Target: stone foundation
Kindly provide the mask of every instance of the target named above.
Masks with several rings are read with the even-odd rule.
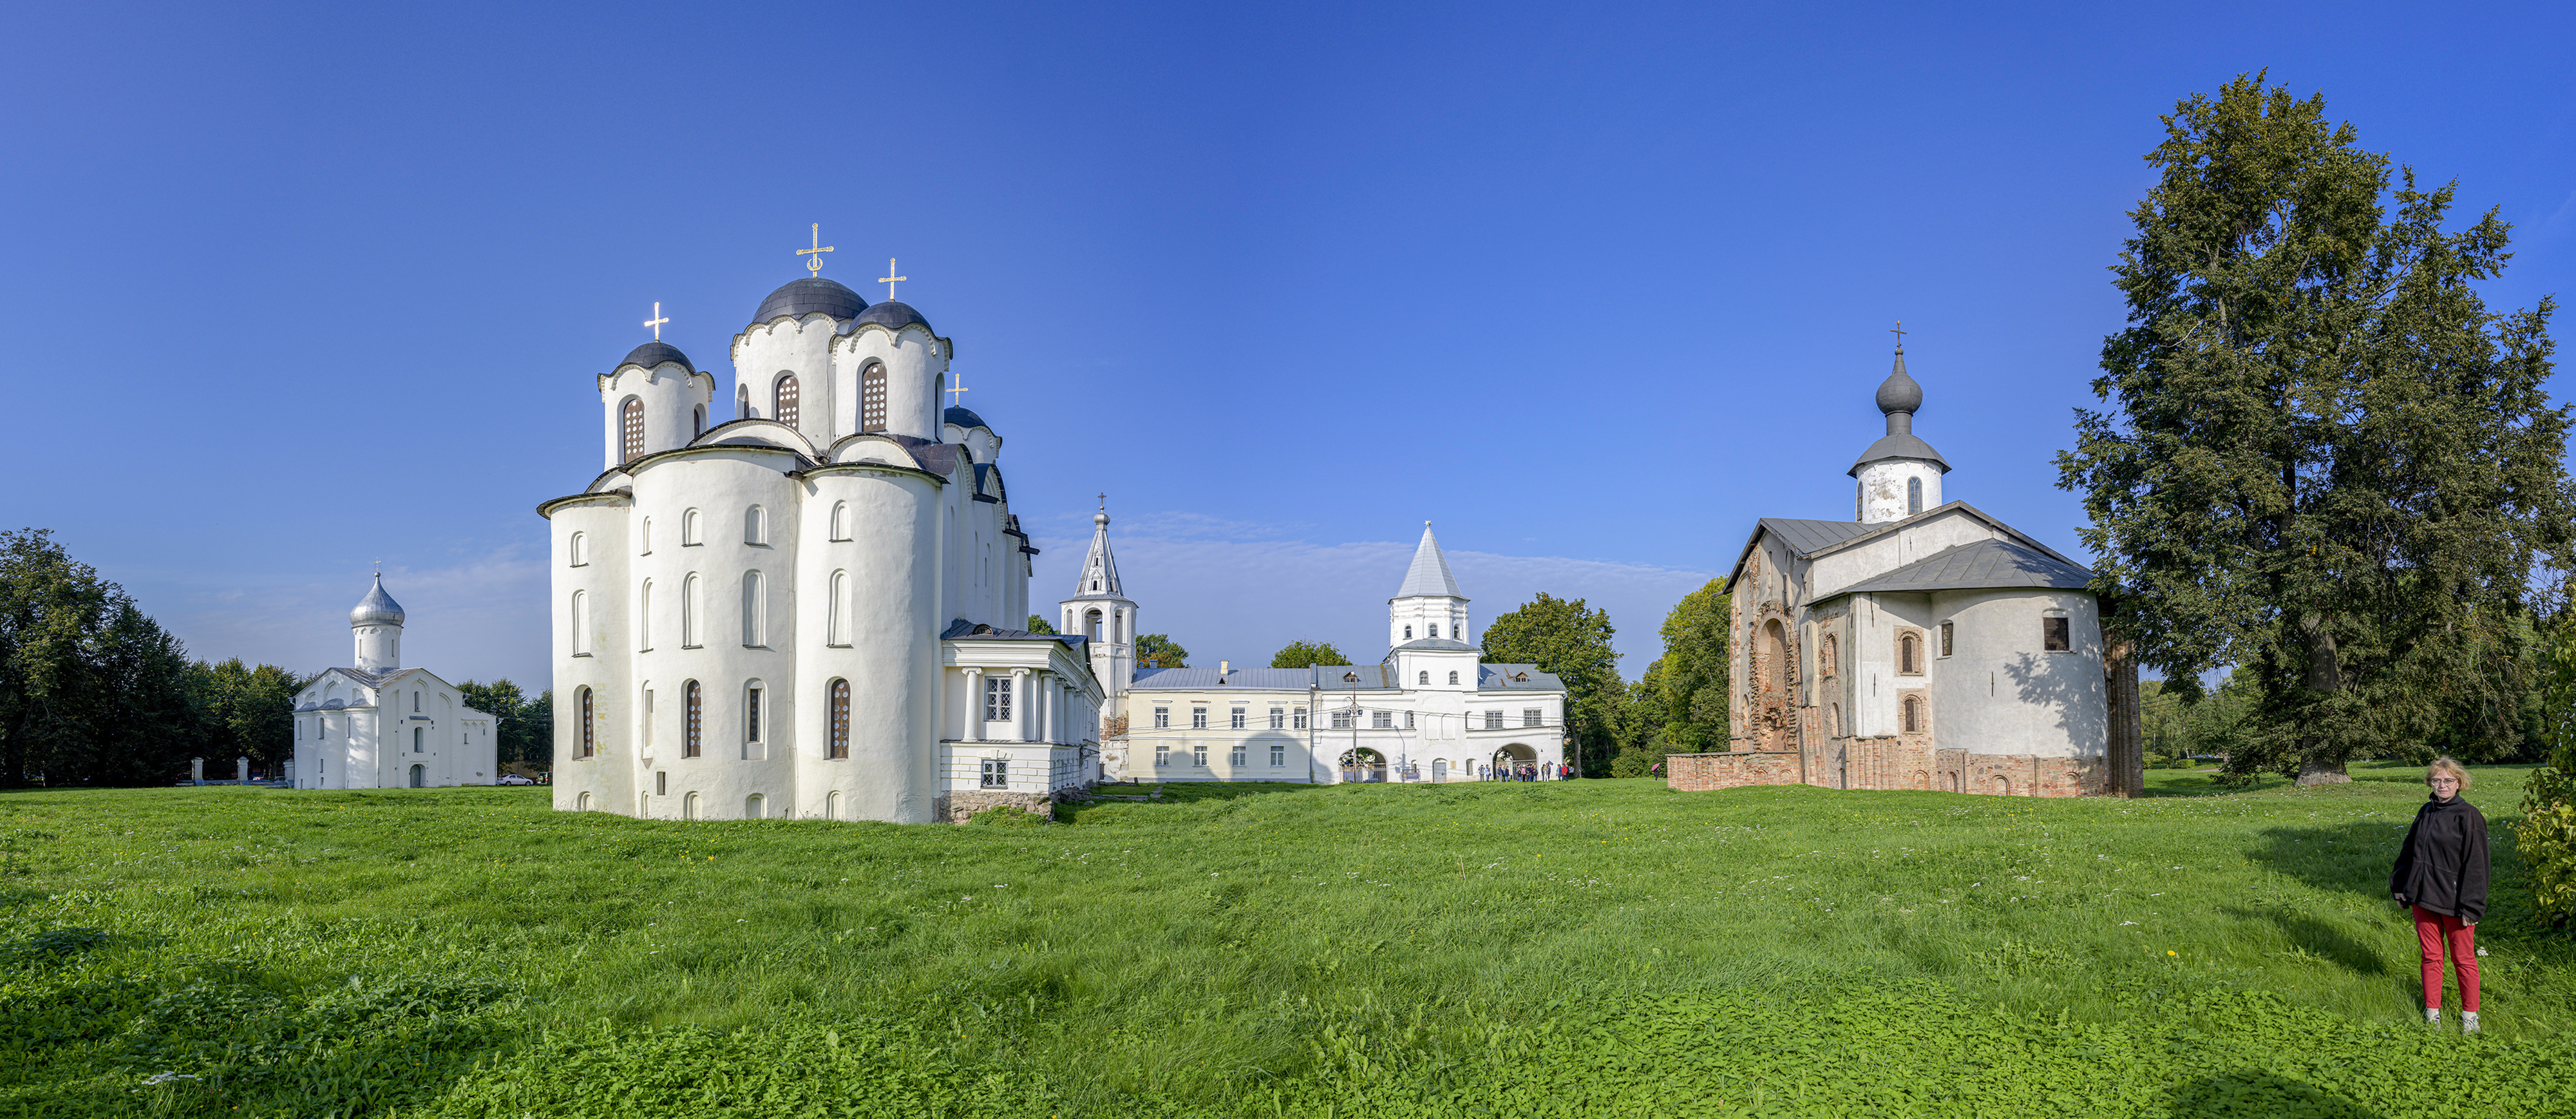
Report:
[[[1911,734],[1885,738],[1838,739],[1828,742],[1808,766],[1806,783],[1822,787],[1883,790],[1922,789],[1989,795],[2061,797],[2106,795],[2112,791],[2105,760],[2027,755],[1983,755],[1955,749],[1935,749]],[[1801,784],[1801,754],[1788,751],[1736,751],[1732,752],[1669,755],[1667,759],[1667,786],[1678,791],[1702,791],[1760,785]]]
[[[934,799],[934,820],[957,824],[964,824],[975,815],[988,809],[1004,806],[1016,807],[1052,821],[1054,801],[1051,796],[1033,793],[969,791],[944,794]]]
[[[1758,785],[1800,784],[1800,757],[1794,752],[1754,751],[1668,755],[1667,760],[1667,787],[1683,791],[1702,791]]]

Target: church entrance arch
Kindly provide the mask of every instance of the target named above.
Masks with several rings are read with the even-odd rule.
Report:
[[[416,764],[409,768],[409,788],[425,788],[425,766]]]
[[[1538,759],[1536,749],[1526,744],[1514,743],[1498,748],[1490,758],[1491,774],[1503,780],[1518,780],[1524,778],[1523,767],[1535,765]]]
[[[1341,755],[1342,780],[1347,783],[1356,782],[1385,782],[1387,778],[1387,763],[1383,755],[1373,749],[1362,747],[1355,747]]]

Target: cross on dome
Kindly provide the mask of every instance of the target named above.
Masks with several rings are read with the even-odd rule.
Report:
[[[807,263],[810,273],[818,276],[822,266],[822,258],[819,254],[835,251],[833,247],[819,246],[819,223],[813,223],[811,231],[811,248],[797,251],[797,255],[810,257]]]
[[[884,283],[888,286],[887,297],[888,302],[895,301],[894,283],[908,280],[907,276],[897,275],[896,259],[890,256],[888,269],[889,275],[874,282]]]
[[[960,401],[959,394],[970,390],[962,384],[962,373],[952,373],[952,388],[947,390],[952,397],[951,407],[959,406]]]
[[[660,302],[656,301],[653,306],[654,317],[647,320],[642,324],[652,328],[655,341],[659,341],[659,334],[661,326],[671,321],[661,313]]]

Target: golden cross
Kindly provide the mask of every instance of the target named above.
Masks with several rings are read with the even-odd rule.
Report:
[[[952,397],[951,407],[957,406],[960,398],[956,395],[970,390],[962,385],[962,373],[952,373],[952,389],[948,390]]]
[[[884,283],[888,285],[887,300],[892,302],[895,298],[894,284],[899,281],[906,281],[908,277],[894,274],[896,270],[895,258],[889,258],[889,276],[881,278],[877,282]]]
[[[812,225],[812,247],[806,250],[798,250],[797,255],[809,256],[808,267],[810,273],[818,275],[823,263],[819,254],[834,251],[833,247],[819,246],[819,222]]]
[[[653,311],[655,317],[646,321],[642,324],[652,328],[654,333],[654,339],[658,342],[660,326],[672,321],[662,315],[660,304],[656,300]]]

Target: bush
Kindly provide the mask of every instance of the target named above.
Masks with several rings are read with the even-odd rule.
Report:
[[[2541,643],[2537,703],[2540,740],[2550,747],[2549,766],[2533,773],[2526,787],[2522,818],[2513,828],[2521,857],[2531,877],[2536,917],[2545,923],[2564,926],[2576,917],[2576,620],[2562,616]]]

